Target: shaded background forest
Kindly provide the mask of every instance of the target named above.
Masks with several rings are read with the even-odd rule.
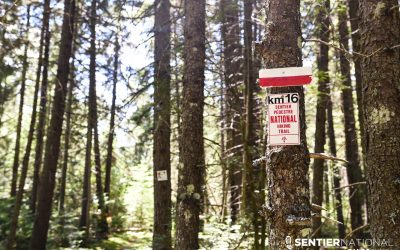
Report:
[[[264,68],[262,44],[266,30],[271,29],[265,9],[272,1],[252,0],[186,1],[189,7],[185,12],[184,1],[90,0],[49,0],[39,1],[1,1],[0,11],[0,242],[8,249],[43,249],[46,244],[48,249],[85,247],[103,249],[169,249],[177,243],[176,249],[195,249],[186,235],[199,233],[200,249],[265,249],[268,233],[268,204],[264,207],[268,195],[266,161],[266,107],[264,100],[269,92],[257,86],[258,70]],[[361,53],[360,13],[358,0],[302,0],[298,14],[301,19],[302,39],[295,42],[300,45],[304,65],[313,67],[313,83],[304,88],[306,136],[311,160],[308,183],[314,216],[311,227],[303,237],[370,238],[365,171],[366,143],[362,96],[361,60],[383,52],[379,49],[372,53]],[[199,207],[187,209],[201,214],[193,228],[182,226],[180,219],[192,215],[181,212],[177,200],[200,200]],[[374,5],[374,16],[393,15],[399,24],[398,1],[383,1]],[[204,102],[195,88],[185,90],[185,81],[198,82],[199,67],[203,69]],[[187,116],[199,114],[195,101],[204,104],[201,115],[189,122]],[[379,121],[387,119],[387,112],[381,109],[373,118]],[[158,181],[156,174],[166,170],[167,181]],[[383,46],[398,53],[398,43]],[[201,3],[205,4],[205,13],[195,12]],[[196,162],[198,168],[186,168],[187,162]],[[180,245],[178,238],[188,241],[187,246]],[[398,210],[391,218],[398,221]]]

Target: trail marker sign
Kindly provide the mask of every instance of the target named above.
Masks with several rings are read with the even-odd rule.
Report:
[[[157,181],[167,181],[168,179],[168,177],[167,170],[161,170],[156,172],[157,176]]]
[[[300,145],[300,128],[299,105],[299,99],[300,97],[298,93],[286,93],[282,94],[269,94],[267,98],[268,110],[268,145]]]
[[[309,84],[311,83],[312,69],[311,67],[289,67],[285,68],[263,69],[259,70],[259,85],[262,87],[276,87],[295,86],[299,86]]]

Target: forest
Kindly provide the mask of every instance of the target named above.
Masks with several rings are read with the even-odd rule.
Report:
[[[299,249],[400,249],[400,0],[79,0],[0,0],[0,249],[42,250],[47,249],[154,249],[158,250],[233,249],[274,250]]]

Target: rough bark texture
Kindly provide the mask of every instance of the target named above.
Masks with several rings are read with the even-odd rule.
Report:
[[[108,200],[110,199],[111,183],[111,171],[113,164],[113,145],[115,133],[114,131],[115,127],[116,104],[117,86],[118,83],[119,63],[120,46],[119,39],[120,32],[119,27],[116,35],[115,33],[115,44],[113,72],[112,100],[110,114],[110,120],[108,137],[107,144],[107,151],[105,167],[105,177],[104,192],[105,196]],[[107,205],[107,209],[109,209],[108,207]]]
[[[187,0],[185,3],[185,10],[184,33],[185,40],[184,45],[184,75],[183,88],[182,111],[182,128],[181,153],[183,166],[179,171],[179,175],[177,204],[177,226],[176,249],[199,249],[199,241],[198,234],[200,226],[200,220],[199,216],[202,208],[203,192],[203,181],[205,170],[204,148],[203,141],[203,121],[204,99],[204,79],[205,57],[205,0]]]
[[[73,26],[75,11],[75,0],[65,0],[64,13],[63,21],[59,56],[57,65],[58,65],[55,88],[50,125],[47,134],[47,138],[43,168],[39,190],[37,209],[35,217],[30,245],[30,250],[42,249],[46,249],[47,235],[49,226],[55,182],[55,177],[60,147],[60,142],[62,131],[62,126],[65,107],[65,98],[67,90],[67,85],[69,73],[69,61],[71,54],[73,31]]]
[[[43,61],[42,82],[40,90],[40,97],[38,123],[36,130],[36,145],[35,149],[34,170],[32,188],[29,207],[33,215],[35,212],[36,206],[37,194],[39,182],[39,175],[43,157],[43,148],[47,113],[46,115],[47,110],[48,82],[48,70],[49,66],[50,46],[50,37],[49,22],[51,9],[50,8],[50,0],[46,0],[44,4],[43,24],[44,26],[44,50]]]
[[[347,166],[347,175],[349,184],[363,181],[362,172],[360,164],[358,149],[358,145],[356,129],[353,95],[353,91],[351,83],[351,78],[350,63],[343,52],[340,52],[340,68],[342,83],[342,106],[344,114],[345,153],[346,159],[349,163]],[[363,225],[364,190],[362,185],[350,186],[349,190],[350,190],[351,226],[352,230],[353,230]],[[345,50],[349,49],[348,41],[349,37],[349,33],[347,23],[348,20],[346,11],[340,10],[338,14],[339,24],[339,40],[341,45]],[[361,238],[362,234],[362,230],[352,235],[356,238]]]
[[[361,56],[354,56],[353,60],[354,62],[355,80],[356,84],[357,104],[358,116],[360,131],[361,140],[362,148],[362,155],[365,156],[365,151],[364,147],[365,143],[364,132],[363,105],[362,104],[362,88],[361,65]],[[360,48],[359,41],[360,40],[359,23],[360,18],[359,11],[359,0],[347,0],[348,4],[348,11],[350,19],[351,30],[352,48],[354,52],[360,52]],[[364,162],[365,165],[365,159]]]
[[[171,76],[170,61],[171,55],[170,50],[171,32],[170,9],[170,4],[169,0],[157,0],[155,3],[155,49],[154,54],[155,62],[154,67],[155,67],[154,112],[154,143],[153,147],[154,203],[153,249],[172,249],[171,236],[171,230],[172,226],[171,215],[171,171],[170,152],[171,120],[170,88]],[[166,171],[167,175],[167,180],[161,181],[157,180],[157,171]]]
[[[28,50],[30,42],[28,38],[25,43],[24,52],[23,62],[23,66],[21,80],[20,99],[17,126],[17,134],[15,146],[15,150],[13,166],[17,165],[17,169],[19,165],[20,142],[22,123],[23,109],[24,103],[26,83],[26,77],[28,66]],[[18,225],[18,220],[22,203],[23,194],[26,176],[27,174],[27,165],[21,169],[21,175],[19,180],[19,184],[15,199],[13,212],[12,214],[9,233],[7,241],[6,249],[13,249],[16,233]],[[30,13],[31,7],[29,4],[27,7],[27,18],[26,29],[25,34],[29,34],[30,24],[30,20],[31,16]]]
[[[300,117],[301,145],[297,146],[268,146],[266,153],[267,160],[268,198],[266,209],[269,225],[269,239],[270,249],[277,249],[281,250],[286,248],[285,239],[286,236],[298,237],[302,228],[311,226],[310,211],[310,199],[308,173],[309,159],[305,132],[306,128],[305,121],[305,112],[303,87],[284,87],[282,88],[272,88],[271,93],[298,93],[300,98],[299,104],[300,110]],[[293,67],[302,65],[301,46],[300,13],[300,1],[283,0],[269,0],[266,4],[266,12],[267,16],[266,25],[266,35],[261,45],[260,51],[265,63],[266,68]]]
[[[71,73],[70,82],[68,88],[67,98],[66,115],[66,123],[64,135],[64,140],[63,157],[60,182],[59,197],[59,207],[58,205],[59,222],[61,234],[62,245],[67,246],[68,241],[67,236],[64,231],[65,221],[65,198],[66,194],[67,174],[69,158],[70,142],[72,135],[71,121],[72,117],[72,104],[74,100],[73,96],[73,92],[75,85],[75,81],[74,66],[75,58],[73,58],[71,65]],[[75,54],[75,45],[73,49],[73,54]]]
[[[368,210],[370,221],[370,227],[373,238],[383,238],[392,240],[395,250],[400,246],[400,198],[399,194],[400,188],[400,163],[399,159],[400,153],[400,81],[400,51],[399,47],[400,35],[400,24],[398,4],[397,0],[382,0],[378,2],[370,0],[360,0],[361,21],[360,26],[360,48],[362,53],[370,56],[362,58],[361,66],[363,85],[363,99],[365,130],[366,171],[367,183],[371,205]]]
[[[27,56],[29,45],[29,41],[26,37],[27,41],[25,43],[23,59],[22,66],[23,64],[21,80],[20,94],[19,92],[20,99],[18,115],[17,121],[16,136],[14,151],[13,167],[11,187],[11,191],[10,194],[12,197],[15,196],[17,191],[16,188],[18,172],[20,156],[20,148],[21,132],[22,126],[23,110],[25,94],[26,84],[26,77],[28,65],[28,56]],[[30,25],[30,4],[27,8],[27,19],[26,34],[28,34]]]
[[[96,56],[97,52],[96,45],[96,33],[97,11],[96,13],[97,5],[97,0],[92,0],[91,6],[90,25],[89,23],[91,36],[90,43],[90,60],[89,79],[90,83],[89,90],[89,115],[92,129],[93,129],[93,143],[95,170],[96,192],[96,196],[98,203],[98,207],[100,214],[97,220],[97,226],[96,230],[97,238],[102,239],[107,238],[108,230],[108,224],[106,219],[106,215],[102,179],[100,148],[98,128],[98,110],[97,105],[96,82]]]
[[[240,98],[239,85],[243,79],[241,75],[241,60],[242,55],[240,41],[239,17],[237,0],[221,0],[220,5],[222,26],[221,27],[221,34],[223,42],[223,60],[224,72],[226,109],[225,110],[225,127],[227,136],[226,141],[226,152],[230,193],[230,203],[231,221],[234,225],[238,217],[240,210],[242,177],[241,172],[241,168],[242,162],[240,152],[238,146],[242,144],[241,135],[241,102]]]
[[[90,214],[91,192],[91,180],[90,182],[91,176],[91,169],[92,161],[91,163],[92,141],[92,135],[93,137],[92,129],[92,125],[90,115],[88,115],[87,120],[86,146],[85,151],[85,162],[84,169],[83,184],[81,204],[81,212],[80,217],[79,228],[84,231],[82,246],[86,245],[89,237],[90,219]]]
[[[335,199],[334,206],[335,206],[336,214],[337,221],[341,222],[343,224],[338,224],[338,234],[340,239],[344,239],[346,235],[345,234],[345,228],[343,212],[342,197],[340,187],[340,183],[341,177],[340,170],[339,166],[334,166],[333,177],[333,183]],[[327,130],[329,141],[329,148],[331,155],[335,157],[337,154],[335,135],[333,119],[331,96],[328,101],[327,112],[327,124],[328,126]],[[336,164],[333,161],[332,164]]]
[[[243,144],[244,148],[243,153],[244,170],[242,176],[242,210],[252,218],[255,217],[255,214],[252,215],[254,206],[253,207],[254,200],[253,193],[254,195],[255,184],[253,181],[253,170],[252,163],[256,137],[255,132],[255,127],[256,121],[254,113],[254,98],[255,84],[256,84],[254,76],[252,48],[253,35],[252,10],[253,1],[245,1],[244,6],[244,71],[243,69],[244,74],[245,92],[244,96],[245,102],[245,113],[246,113],[243,132]]]
[[[329,61],[329,47],[324,43],[319,43],[319,50],[317,56],[318,82],[318,91],[316,113],[315,136],[314,153],[323,153],[326,140],[326,113],[329,94],[329,81],[330,81],[328,69]],[[314,159],[313,165],[312,196],[312,203],[321,206],[323,201],[324,173],[324,160],[320,159]],[[330,33],[330,21],[329,17],[330,5],[330,0],[325,0],[322,5],[318,7],[318,11],[316,23],[317,27],[317,35],[320,40],[329,43]],[[315,238],[321,238],[321,229],[322,225],[321,221],[321,217],[313,217],[313,233]]]

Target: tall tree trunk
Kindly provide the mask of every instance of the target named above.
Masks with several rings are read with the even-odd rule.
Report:
[[[241,74],[241,60],[239,60],[242,55],[240,41],[239,16],[237,0],[222,0],[220,4],[222,28],[221,31],[224,47],[223,53],[224,61],[224,74],[226,99],[226,115],[227,143],[226,147],[229,176],[230,193],[231,221],[233,224],[236,222],[240,209],[241,184],[242,180],[241,173],[241,166],[242,162],[240,152],[238,148],[242,143],[241,132],[241,103],[239,89],[239,85],[242,80]]]
[[[319,51],[317,59],[318,73],[318,91],[316,113],[315,136],[315,142],[314,149],[315,153],[323,153],[326,140],[326,112],[329,94],[329,81],[330,81],[328,69],[329,61],[329,48],[327,44],[329,42],[330,34],[330,22],[329,18],[330,8],[330,0],[325,0],[322,5],[318,7],[317,22],[317,31],[319,39],[324,42],[319,44]],[[324,160],[320,159],[314,159],[313,165],[312,196],[312,203],[321,206],[323,201],[324,173]],[[321,221],[321,217],[313,217],[313,233],[315,238],[321,238],[321,229],[322,225]]]
[[[83,184],[81,204],[81,210],[79,226],[81,230],[84,230],[83,240],[82,242],[82,246],[86,246],[89,238],[90,228],[90,212],[91,190],[91,163],[92,141],[93,136],[92,131],[92,124],[90,115],[88,115],[87,120],[87,126],[85,156],[85,164],[84,169]]]
[[[58,209],[59,219],[60,232],[61,236],[61,246],[68,246],[68,238],[65,232],[65,198],[66,194],[67,174],[68,166],[70,155],[70,142],[72,138],[72,106],[74,101],[73,92],[76,84],[75,79],[75,65],[77,45],[76,39],[78,28],[77,15],[75,15],[74,26],[74,31],[72,45],[72,59],[70,67],[71,72],[70,75],[70,83],[68,87],[67,99],[66,114],[66,123],[64,137],[63,160],[62,165],[60,185],[59,196],[59,205]]]
[[[378,2],[370,0],[360,0],[361,21],[360,26],[360,47],[362,54],[371,56],[362,58],[361,67],[363,86],[363,98],[365,133],[366,171],[367,183],[371,205],[368,210],[370,221],[371,235],[375,238],[392,240],[392,244],[396,247],[400,246],[400,198],[398,194],[400,189],[400,163],[399,159],[400,151],[400,92],[399,88],[400,70],[400,52],[399,48],[400,34],[400,23],[398,4],[397,0],[382,0]]]
[[[96,45],[96,27],[97,15],[96,11],[97,5],[97,0],[92,0],[91,6],[90,25],[89,24],[91,36],[90,43],[90,60],[89,79],[90,83],[89,90],[89,112],[90,122],[92,123],[91,127],[93,130],[93,138],[94,142],[93,147],[94,153],[96,188],[96,194],[98,202],[98,208],[100,211],[100,217],[98,218],[97,233],[97,237],[101,239],[107,238],[108,230],[108,224],[106,219],[106,215],[102,179],[101,168],[100,147],[98,129],[98,110],[97,105],[96,82],[96,52],[97,54]]]
[[[363,109],[362,100],[362,88],[361,65],[361,58],[358,56],[354,56],[354,65],[356,86],[357,104],[359,125],[360,127],[360,132],[362,148],[362,157],[366,156],[365,155],[365,148],[364,150],[365,141],[364,134],[365,136],[364,129]],[[350,19],[351,30],[352,48],[354,52],[360,52],[360,39],[359,22],[360,18],[359,9],[359,0],[347,0],[348,4],[348,11]],[[365,159],[364,162],[365,165]]]
[[[338,235],[340,239],[345,239],[345,228],[343,212],[342,197],[341,193],[340,186],[341,175],[339,166],[335,165],[334,168],[333,179],[333,183],[335,195],[335,202],[333,203],[335,206],[337,221],[341,222],[341,224],[338,224]],[[336,158],[337,153],[335,135],[333,119],[332,102],[330,95],[328,102],[327,111],[327,122],[328,126],[327,130],[329,141],[329,149],[331,154]],[[336,163],[331,163],[334,164]]]
[[[28,37],[30,26],[30,22],[31,14],[30,16],[31,5],[27,5],[27,15],[26,32],[25,30],[26,38],[24,50],[23,65],[21,80],[20,98],[18,118],[17,127],[17,134],[15,148],[15,152],[13,166],[17,165],[16,168],[18,169],[19,162],[20,142],[22,123],[23,110],[25,94],[26,82],[26,78],[28,67],[28,51],[30,43]],[[21,169],[21,177],[20,175],[18,190],[16,194],[14,205],[14,209],[12,214],[9,233],[7,241],[6,249],[8,250],[13,249],[18,225],[18,220],[22,203],[23,194],[25,181],[27,173],[27,165]]]
[[[254,208],[254,198],[253,196],[255,188],[255,184],[253,181],[254,176],[252,164],[253,158],[253,153],[255,145],[255,126],[256,121],[254,113],[254,92],[255,84],[252,53],[253,29],[252,19],[253,1],[245,1],[244,4],[244,74],[245,92],[244,96],[245,102],[245,116],[243,138],[243,144],[244,148],[243,153],[244,170],[242,176],[242,210],[245,214],[249,215],[250,219],[255,219],[256,215],[253,210]]]
[[[26,77],[28,65],[28,54],[27,56],[29,45],[29,40],[27,36],[24,49],[23,62],[22,61],[23,67],[22,72],[20,92],[20,99],[18,116],[16,134],[16,138],[14,152],[13,166],[13,170],[11,190],[11,196],[14,197],[17,191],[16,188],[18,172],[20,156],[20,148],[21,132],[22,126],[23,110],[25,94],[26,84]],[[30,33],[29,32],[30,24],[30,10],[31,6],[28,4],[27,11],[27,15],[26,34]]]
[[[69,74],[69,60],[71,55],[73,35],[75,10],[75,0],[65,0],[64,13],[62,28],[60,48],[57,73],[56,79],[58,84],[55,85],[52,113],[49,129],[48,128],[43,169],[40,181],[38,201],[30,244],[30,250],[42,249],[46,249],[47,235],[49,226],[55,182],[55,177],[60,148],[60,143],[65,105],[65,98],[67,90],[67,85]]]
[[[354,109],[353,98],[353,94],[351,82],[350,64],[345,55],[344,52],[340,52],[340,68],[342,83],[342,103],[344,115],[345,152],[347,161],[350,162],[347,166],[347,173],[349,184],[355,183],[363,181],[359,158]],[[350,197],[351,219],[351,226],[353,230],[363,225],[363,215],[364,193],[363,186],[350,186]],[[341,46],[348,51],[349,47],[348,42],[349,33],[347,23],[348,20],[346,11],[340,10],[338,14],[339,24],[339,38]],[[359,231],[353,235],[356,238],[362,238],[362,231]]]
[[[119,69],[119,65],[120,44],[119,40],[120,30],[120,23],[118,23],[118,30],[115,36],[115,44],[113,72],[113,79],[112,98],[111,109],[109,129],[107,145],[107,153],[105,165],[105,176],[104,193],[108,200],[110,199],[111,183],[111,171],[113,164],[113,147],[114,139],[115,131],[114,133],[115,127],[116,103],[117,89]],[[109,209],[107,205],[107,210]]]
[[[304,95],[303,87],[283,87],[281,88],[272,88],[271,93],[298,93],[299,97],[301,145],[297,146],[268,146],[266,151],[267,163],[267,175],[269,192],[266,210],[270,226],[269,233],[270,249],[286,249],[285,237],[290,236],[294,238],[299,236],[301,229],[311,226],[308,172],[309,160],[305,131],[306,130],[305,117]],[[266,4],[267,19],[266,22],[266,34],[261,46],[260,52],[261,52],[266,68],[290,67],[302,66],[302,60],[301,49],[299,43],[301,40],[300,17],[300,1],[282,0],[268,0]],[[281,199],[284,192],[286,199]]]
[[[205,172],[205,166],[203,136],[204,85],[205,53],[205,0],[187,0],[185,3],[185,10],[184,33],[185,40],[184,45],[184,75],[182,113],[182,137],[181,144],[182,154],[181,152],[183,166],[179,171],[177,206],[176,249],[199,249],[199,239],[198,235],[200,227],[200,220],[199,216],[202,208],[203,192],[203,180]]]
[[[67,173],[69,157],[70,141],[72,136],[71,129],[72,108],[73,98],[73,91],[75,86],[75,82],[74,65],[75,57],[71,64],[71,72],[70,83],[68,87],[67,99],[66,114],[66,126],[64,136],[64,147],[62,167],[61,174],[60,186],[59,197],[59,203],[58,212],[60,221],[62,244],[66,244],[66,235],[64,235],[65,213],[65,200],[67,177]],[[74,48],[72,53],[75,53]]]
[[[50,50],[50,32],[49,28],[50,12],[51,12],[50,5],[50,0],[46,0],[44,4],[43,24],[44,26],[44,50],[43,61],[42,82],[40,92],[40,96],[38,124],[36,130],[36,146],[35,151],[34,170],[32,187],[32,191],[30,199],[30,209],[33,215],[35,212],[36,206],[37,194],[39,182],[39,175],[43,157],[43,149],[47,112],[48,85],[48,73]]]
[[[154,68],[155,73],[154,98],[154,132],[153,157],[154,205],[154,218],[153,244],[152,242],[153,249],[172,249],[171,232],[172,225],[171,216],[171,158],[170,153],[171,119],[170,90],[171,76],[170,61],[171,55],[170,51],[171,33],[170,8],[170,4],[169,0],[156,0],[154,4],[155,12],[155,44],[154,57],[155,61]],[[157,175],[161,173],[166,173],[167,179],[159,179]]]

